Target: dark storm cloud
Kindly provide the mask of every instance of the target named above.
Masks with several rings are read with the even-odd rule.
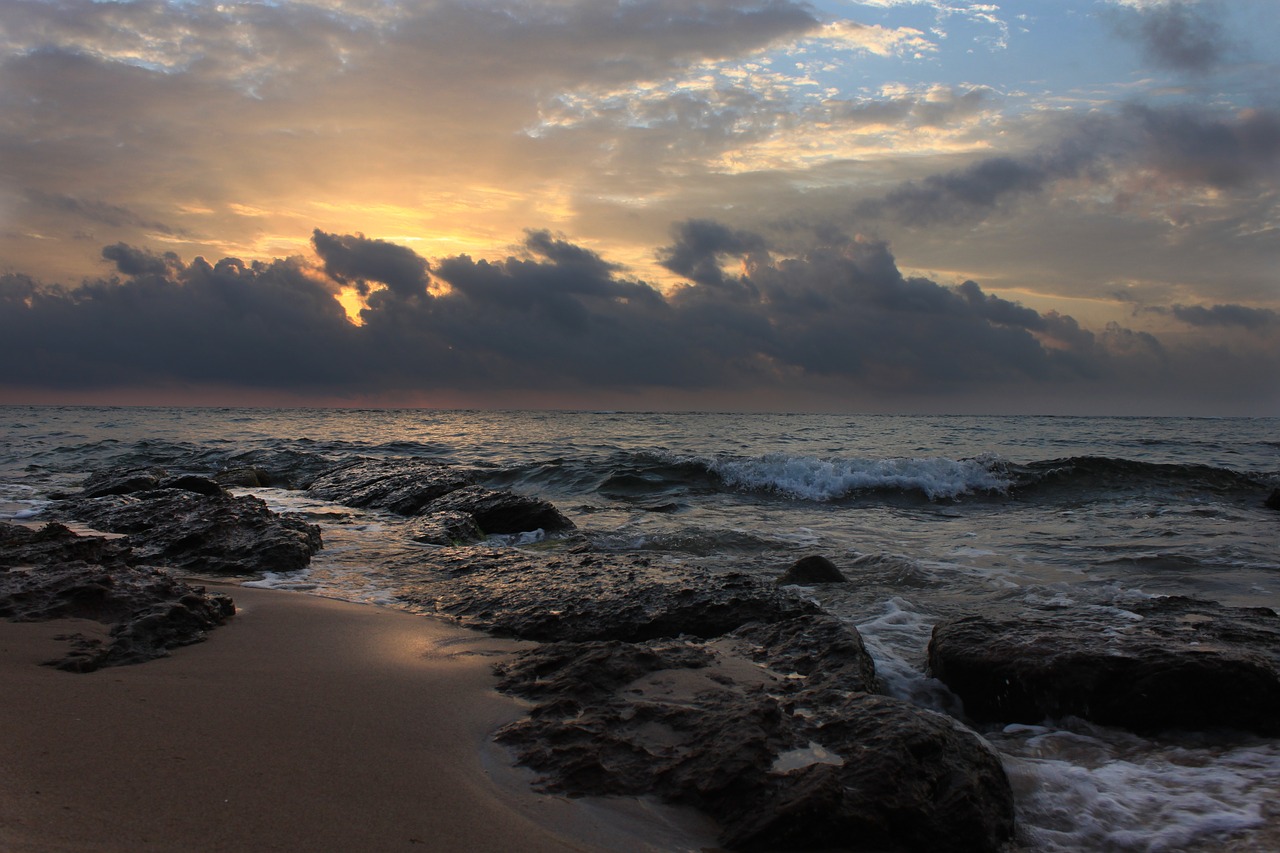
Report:
[[[1147,59],[1155,66],[1178,71],[1205,73],[1220,63],[1230,48],[1220,22],[1222,13],[1220,4],[1187,2],[1183,0],[1173,0],[1165,3],[1149,5],[1128,15],[1113,16],[1114,28],[1118,34],[1137,43]]]
[[[24,365],[20,381],[33,386],[83,388],[203,383],[334,394],[448,390],[469,393],[693,389],[775,392],[806,384],[887,395],[1067,386],[1118,389],[1140,367],[1145,382],[1176,362],[1154,337],[1115,326],[1096,336],[1067,315],[1039,312],[986,292],[972,280],[953,288],[901,273],[886,243],[861,238],[830,240],[785,256],[759,234],[700,219],[678,224],[662,253],[673,270],[688,270],[687,282],[667,295],[630,278],[597,254],[546,231],[528,231],[522,255],[489,262],[460,255],[440,260],[432,271],[436,295],[426,298],[427,263],[405,247],[357,235],[313,234],[319,267],[298,258],[265,263],[181,261],[120,244],[104,250],[125,277],[95,281],[75,289],[45,287],[17,274],[0,279],[0,356]],[[350,324],[334,296],[340,283],[372,281],[360,326]],[[1229,305],[1199,310],[1177,309],[1189,323],[1246,324],[1262,318]],[[1254,362],[1274,367],[1274,354]]]
[[[1208,307],[1175,305],[1168,311],[1179,320],[1190,325],[1204,327],[1238,327],[1253,330],[1260,330],[1280,325],[1280,315],[1275,311],[1231,304],[1219,304]]]
[[[160,256],[128,247],[107,247],[123,270],[132,270],[127,279],[101,279],[73,289],[35,286],[20,276],[5,276],[0,284],[0,350],[32,368],[26,383],[58,388],[143,387],[175,382],[236,384],[255,387],[312,389],[356,380],[347,356],[354,341],[343,311],[330,292],[291,261],[247,265],[233,258],[211,265],[199,257],[189,265],[152,263]]]
[[[726,276],[720,266],[722,259],[729,257],[740,257],[763,251],[766,243],[761,236],[748,231],[735,230],[715,221],[696,219],[680,223],[675,229],[676,242],[662,251],[660,262],[662,266],[698,284],[715,287],[741,283]]]
[[[163,255],[158,255],[150,251],[129,246],[122,242],[102,248],[102,257],[113,262],[120,273],[131,276],[148,275],[164,275],[172,269],[181,269],[180,258],[174,253],[168,252]]]
[[[312,244],[323,262],[325,272],[337,282],[356,285],[363,293],[368,293],[367,280],[383,283],[399,298],[425,297],[428,280],[429,264],[410,249],[383,240],[366,238],[362,235],[331,235],[317,229],[313,231]]]
[[[1237,187],[1275,172],[1280,163],[1280,114],[1270,110],[1251,110],[1226,118],[1186,108],[1161,110],[1135,105],[1125,110],[1124,117],[1139,130],[1138,152],[1145,161],[1166,176],[1184,183],[1202,183],[1217,187]]]

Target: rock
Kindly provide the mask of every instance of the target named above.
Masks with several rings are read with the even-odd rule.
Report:
[[[252,450],[236,453],[225,458],[218,473],[213,478],[228,485],[247,487],[271,487],[293,489],[304,489],[320,474],[335,469],[335,459],[316,453],[298,450],[258,448]]]
[[[846,582],[846,578],[830,560],[820,555],[812,555],[797,560],[778,580],[778,584],[805,584]]]
[[[738,629],[730,636],[740,643],[743,655],[784,674],[803,676],[808,697],[829,701],[831,694],[843,698],[849,691],[876,692],[880,689],[873,662],[856,627],[826,613],[817,613],[770,623],[753,622]]]
[[[718,640],[673,639],[546,644],[500,666],[500,689],[538,702],[528,718],[503,728],[498,739],[516,749],[520,762],[541,774],[540,789],[570,795],[650,795],[701,809],[720,823],[724,847],[739,850],[839,849],[866,850],[995,851],[1013,835],[1013,796],[998,756],[977,735],[947,717],[862,690],[875,683],[874,669],[855,630],[822,613],[770,625],[751,625]]]
[[[127,494],[159,488],[161,480],[169,475],[164,469],[156,467],[139,468],[135,467],[118,467],[95,473],[88,477],[83,484],[79,497],[88,498]]]
[[[474,485],[457,489],[430,502],[426,508],[432,513],[451,512],[464,512],[472,516],[479,527],[485,534],[512,534],[537,530],[560,531],[572,529],[575,525],[547,501],[506,491],[497,491]]]
[[[445,546],[478,542],[484,538],[484,534],[474,517],[469,513],[457,511],[441,511],[422,516],[409,526],[409,535],[412,540],[426,544],[441,545]]]
[[[1177,596],[1143,601],[1128,608],[1068,608],[1033,611],[1009,620],[971,616],[936,625],[929,648],[930,670],[963,700],[967,716],[980,721],[1033,723],[1068,715],[1142,732],[1176,729],[1236,728],[1274,736],[1280,732],[1280,617],[1268,608],[1236,608]]]
[[[723,635],[749,622],[773,622],[818,611],[816,605],[738,572],[716,573],[674,564],[652,567],[645,558],[623,558],[591,554],[564,556],[530,555],[508,549],[486,551],[467,549],[465,553],[434,552],[430,564],[432,570],[454,574],[424,583],[420,591],[401,596],[406,602],[450,617],[470,627],[503,636],[547,642],[561,640],[619,640],[631,642],[684,635],[707,638]]]
[[[225,494],[225,489],[217,482],[209,478],[193,475],[184,475],[167,479],[161,481],[160,488],[179,489],[209,496],[217,496]]]
[[[290,571],[305,567],[321,545],[319,527],[269,511],[264,501],[252,496],[235,497],[220,491],[210,495],[179,489],[166,488],[130,494],[68,500],[52,509],[57,515],[77,519],[99,529],[128,535],[130,545],[138,562],[163,566],[189,573],[243,575]]]
[[[1280,510],[1280,488],[1275,488],[1265,501],[1265,507],[1276,510]]]
[[[0,523],[0,564],[11,568],[0,574],[0,616],[15,621],[44,621],[61,618],[89,619],[112,626],[105,641],[79,634],[68,637],[74,643],[71,653],[48,663],[61,669],[86,673],[104,666],[138,663],[168,654],[170,649],[204,640],[208,630],[222,624],[234,614],[234,605],[228,596],[207,594],[203,588],[182,583],[163,571],[133,564],[133,555],[121,540],[77,536],[62,525],[51,524],[38,531]]]
[[[245,466],[225,469],[218,472],[213,476],[213,480],[224,487],[257,488],[271,485],[272,480],[271,475],[263,469],[252,466]]]
[[[99,536],[79,536],[62,524],[50,523],[37,530],[28,527],[0,522],[0,567],[7,568],[39,566],[54,563],[91,563],[108,569],[130,565],[133,559],[128,543],[119,538],[110,538]]]
[[[474,480],[468,475],[443,463],[419,459],[365,459],[348,463],[322,473],[312,481],[307,490],[318,497],[355,507],[385,510],[399,515],[412,516],[420,513],[433,501],[453,491],[473,484]],[[451,508],[442,506],[438,511]]]

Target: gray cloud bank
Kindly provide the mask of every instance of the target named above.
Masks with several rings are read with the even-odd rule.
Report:
[[[680,222],[658,257],[686,281],[666,294],[633,278],[598,254],[545,231],[529,231],[521,252],[494,262],[458,255],[430,263],[402,245],[358,235],[313,232],[314,259],[299,257],[247,264],[231,257],[211,264],[116,243],[102,250],[118,274],[69,288],[14,274],[0,278],[0,354],[13,366],[8,386],[60,390],[210,385],[268,389],[327,398],[455,391],[499,405],[511,391],[546,393],[548,401],[642,392],[650,403],[666,391],[729,394],[754,407],[797,396],[845,409],[893,407],[894,402],[930,398],[943,410],[969,398],[1011,411],[1057,396],[1092,411],[1109,399],[1183,401],[1189,413],[1211,413],[1214,406],[1265,413],[1280,363],[1275,314],[1241,305],[1149,307],[1190,334],[1168,341],[1114,324],[1096,332],[1057,312],[1042,313],[984,291],[975,281],[948,288],[926,278],[904,276],[885,242],[858,238],[817,239],[805,252],[780,254],[765,236],[704,219]],[[346,286],[366,296],[360,325],[351,323],[335,296]]]

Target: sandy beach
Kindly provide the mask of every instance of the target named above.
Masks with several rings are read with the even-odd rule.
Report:
[[[415,850],[522,851],[699,849],[708,827],[669,824],[686,818],[638,801],[606,805],[535,794],[489,738],[496,728],[520,715],[521,705],[494,692],[490,664],[517,645],[404,613],[284,592],[228,587],[239,608],[235,618],[200,644],[180,649],[167,659],[79,675],[37,665],[65,648],[60,633],[102,631],[98,624],[73,619],[39,623],[0,623],[0,731],[0,849],[14,853],[42,851],[352,851]]]

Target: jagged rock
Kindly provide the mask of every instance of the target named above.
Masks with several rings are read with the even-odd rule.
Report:
[[[472,516],[479,527],[485,534],[511,534],[537,530],[558,531],[572,529],[575,525],[547,501],[506,491],[497,491],[474,485],[456,489],[430,502],[426,508],[432,513],[451,512],[464,512]]]
[[[90,498],[127,494],[159,488],[161,480],[168,476],[167,471],[158,467],[139,468],[135,467],[110,468],[93,474],[84,481],[79,497]]]
[[[474,517],[469,513],[457,511],[441,511],[422,516],[409,526],[409,537],[415,541],[427,544],[444,545],[453,545],[477,542],[484,538],[484,534]]]
[[[401,515],[412,516],[424,511],[431,502],[453,491],[473,484],[474,480],[462,471],[435,461],[418,459],[364,459],[342,465],[317,476],[308,487],[308,492],[322,498],[355,507],[381,509]]]
[[[251,488],[256,487],[272,487],[292,489],[305,489],[319,474],[335,469],[335,459],[321,454],[299,450],[285,449],[256,448],[252,450],[239,452],[224,458],[214,478],[225,485]]]
[[[252,466],[245,466],[225,469],[214,474],[213,480],[224,487],[257,488],[271,485],[272,481],[271,475],[263,469]]]
[[[106,666],[136,663],[167,655],[170,649],[204,640],[208,630],[222,624],[235,612],[229,596],[207,594],[203,588],[190,586],[162,571],[132,564],[133,555],[121,540],[78,536],[62,525],[50,524],[38,531],[0,523],[0,565],[11,567],[0,575],[0,616],[15,621],[44,621],[61,618],[81,618],[112,625],[106,641],[71,634],[73,648],[65,657],[48,663],[62,669],[85,673]]]
[[[0,522],[0,567],[5,568],[38,566],[54,563],[92,563],[108,569],[130,565],[133,559],[129,544],[120,538],[96,536],[79,536],[60,523],[49,523],[38,529]]]
[[[499,667],[501,689],[538,702],[528,718],[503,728],[498,739],[516,749],[520,762],[538,772],[542,790],[573,795],[651,795],[702,809],[719,822],[725,847],[738,850],[832,849],[865,850],[995,851],[1013,835],[1013,797],[998,756],[977,735],[947,717],[862,690],[875,683],[874,670],[855,630],[822,613],[771,626],[751,625],[717,641],[663,639],[634,644],[618,642],[554,643],[536,648]]]
[[[468,550],[465,555],[433,554],[431,564],[438,571],[455,573],[453,578],[427,584],[420,593],[401,596],[409,603],[450,617],[466,625],[502,636],[543,641],[570,640],[613,640],[634,641],[677,636],[716,637],[752,621],[773,622],[818,611],[816,605],[742,573],[715,573],[677,565],[650,566],[644,558],[625,559],[592,554],[549,558],[517,552]]]
[[[218,483],[210,478],[194,475],[184,475],[161,480],[160,488],[179,489],[209,496],[223,495],[226,490]]]
[[[777,671],[804,677],[807,695],[824,702],[847,695],[850,691],[875,692],[879,690],[874,663],[856,627],[826,613],[818,613],[770,623],[750,623],[734,631],[730,637],[742,644],[740,653]]]
[[[321,544],[319,527],[269,511],[264,501],[251,496],[234,497],[221,491],[211,495],[169,488],[95,498],[76,498],[63,502],[52,511],[60,516],[77,519],[101,530],[126,534],[138,562],[169,567],[183,572],[246,575],[297,570],[306,566]]]
[[[1068,715],[1143,732],[1171,729],[1238,728],[1271,735],[1280,734],[1280,616],[1267,608],[1236,608],[1177,596],[1143,601],[1121,608],[1064,608],[1033,611],[1008,620],[971,616],[936,625],[929,648],[930,670],[963,700],[967,716],[979,721],[1032,723]]]
[[[797,560],[778,580],[778,584],[805,584],[846,582],[846,578],[830,560],[820,555],[812,555]]]

